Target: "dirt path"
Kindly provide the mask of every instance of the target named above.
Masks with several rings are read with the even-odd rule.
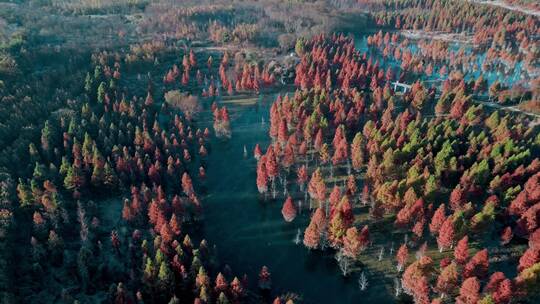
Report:
[[[510,4],[503,2],[505,1],[497,0],[493,1],[481,0],[468,0],[471,2],[482,4],[490,5],[492,6],[496,6],[510,10],[517,11],[528,15],[532,15],[538,17],[540,17],[540,11],[537,11],[533,9],[528,8]]]

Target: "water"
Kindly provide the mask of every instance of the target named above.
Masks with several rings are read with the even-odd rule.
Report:
[[[482,65],[486,59],[486,53],[475,53],[475,60],[471,62],[471,66],[466,66],[467,70],[462,72],[466,81],[476,80],[481,74],[488,84],[488,87],[496,81],[498,81],[507,86],[511,86],[516,83],[526,84],[525,77],[526,72],[522,61],[518,61],[513,68],[508,68],[506,73],[501,73],[497,70],[482,71]],[[399,74],[401,62],[390,58],[384,58],[381,52],[374,48],[370,48],[367,43],[367,35],[355,36],[355,48],[361,52],[372,56],[373,59],[379,61],[381,67],[386,68],[391,67],[394,69],[395,75]],[[432,75],[428,76],[424,74],[420,78],[426,83],[440,84],[448,77],[449,73],[442,77],[439,75],[441,66],[434,66]],[[455,42],[449,42],[450,52],[456,54],[463,47],[465,55],[470,55],[474,53],[473,45]],[[413,39],[409,39],[409,43],[406,48],[414,54],[422,52],[417,43],[419,40]],[[476,65],[478,68],[474,70],[472,65]],[[452,69],[448,67],[448,73]],[[409,79],[408,82],[414,81]]]
[[[287,292],[294,292],[300,294],[306,303],[338,303],[393,302],[395,294],[400,294],[399,280],[396,286],[395,276],[388,275],[388,268],[393,268],[393,245],[384,244],[393,240],[401,243],[402,239],[393,239],[387,234],[369,249],[367,266],[362,267],[347,278],[342,277],[332,251],[309,251],[302,245],[303,231],[308,224],[310,211],[299,209],[299,214],[292,223],[286,223],[282,218],[281,209],[287,190],[279,188],[282,183],[277,183],[272,195],[268,194],[266,200],[262,199],[256,188],[256,162],[251,153],[258,142],[264,150],[269,143],[267,118],[270,106],[276,96],[272,95],[261,97],[255,102],[229,103],[221,102],[220,106],[225,104],[230,111],[232,131],[232,139],[225,141],[214,138],[211,141],[211,152],[208,159],[208,176],[207,183],[208,193],[203,202],[206,214],[203,233],[210,243],[217,245],[220,261],[231,266],[235,273],[239,275],[245,273],[249,275],[251,288],[255,289],[259,270],[264,265],[268,266],[272,274],[273,296]],[[363,52],[368,50],[364,37],[356,40],[357,48]],[[384,60],[379,56],[382,65],[388,64],[399,67],[399,62]],[[204,118],[211,119],[211,113],[203,113]],[[488,81],[492,82],[495,76],[488,75]],[[508,78],[512,81],[519,77],[514,75]],[[388,253],[382,246],[386,245],[390,248]],[[211,127],[210,120],[203,123]],[[416,47],[411,39],[411,49]],[[482,60],[483,56],[478,56],[478,61]],[[384,262],[375,262],[380,258]],[[516,70],[521,70],[519,64]]]
[[[309,252],[301,243],[303,232],[309,221],[309,212],[304,211],[291,223],[287,223],[282,219],[281,210],[284,199],[280,190],[276,200],[261,200],[256,187],[256,161],[251,154],[257,142],[264,148],[268,145],[268,124],[261,125],[262,117],[269,117],[269,107],[276,95],[262,97],[254,104],[226,104],[230,111],[233,136],[228,142],[213,138],[211,145],[211,151],[208,161],[208,196],[204,198],[205,217],[204,234],[208,241],[217,246],[219,259],[222,263],[230,265],[236,274],[247,273],[250,279],[251,287],[255,288],[260,268],[266,264],[272,274],[273,290],[274,295],[289,291],[301,294],[305,303],[358,303],[367,297],[374,301],[392,301],[392,291],[370,278],[369,288],[361,292],[358,286],[359,272],[352,274],[348,279],[341,276],[332,252],[324,253],[317,251]],[[249,152],[248,160],[244,158],[244,144]]]

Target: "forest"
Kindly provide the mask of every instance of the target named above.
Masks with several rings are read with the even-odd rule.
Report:
[[[540,302],[540,38],[540,5],[530,0],[153,0],[0,0],[0,303],[229,304],[252,303],[331,303],[502,304]]]

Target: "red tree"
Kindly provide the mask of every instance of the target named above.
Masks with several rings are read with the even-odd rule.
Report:
[[[463,277],[468,278],[474,276],[481,278],[487,277],[489,264],[488,257],[488,252],[486,248],[482,250],[477,252],[465,266],[463,272]]]
[[[308,179],[307,167],[304,165],[302,165],[297,171],[297,181],[300,186],[300,187],[302,191]]]
[[[215,282],[215,289],[216,293],[226,292],[228,288],[228,283],[227,281],[221,272],[217,275]]]
[[[190,177],[187,173],[188,172],[184,172],[182,176],[182,188],[184,192],[188,196],[194,193],[194,191],[192,181]]]
[[[457,287],[459,282],[459,278],[457,266],[455,263],[451,263],[443,269],[438,277],[435,290],[440,293],[442,297],[444,295],[452,294]]]
[[[398,271],[401,271],[406,264],[408,258],[409,252],[406,244],[405,243],[401,245],[396,254],[397,266]]]
[[[504,245],[508,244],[511,240],[512,240],[513,236],[512,228],[509,226],[504,228],[501,234],[501,244]]]
[[[263,194],[267,192],[268,190],[268,176],[267,176],[265,163],[262,158],[259,162],[257,169],[257,178],[256,182],[259,193]]]
[[[456,304],[476,304],[479,300],[480,284],[479,280],[475,277],[470,277],[465,280],[462,285],[460,289],[460,293],[456,300]]]
[[[450,248],[452,246],[454,239],[454,226],[453,221],[451,217],[448,217],[445,221],[441,227],[437,241],[440,253],[441,252],[446,248]]]
[[[286,222],[290,222],[293,221],[296,216],[297,212],[296,208],[291,197],[289,195],[283,205],[281,212]]]
[[[315,249],[318,247],[320,240],[320,234],[318,229],[316,225],[312,223],[310,223],[306,229],[304,233],[304,237],[303,242],[306,247],[310,249]]]
[[[437,209],[434,214],[431,220],[431,222],[429,226],[429,229],[432,234],[436,235],[438,234],[441,227],[445,221],[446,220],[445,211],[445,205],[441,204]]]
[[[360,232],[359,243],[360,241],[360,246],[363,248],[367,247],[370,243],[370,236],[369,229],[367,225],[365,225]]]
[[[528,248],[521,257],[519,261],[518,270],[520,272],[526,269],[539,262],[540,260],[540,250],[532,248]]]
[[[258,162],[259,160],[260,159],[262,155],[262,151],[259,144],[256,144],[255,148],[254,149],[254,157]]]
[[[360,253],[362,249],[362,247],[360,241],[360,236],[356,227],[352,227],[348,229],[347,228],[346,234],[343,240],[343,254],[348,257],[355,259],[357,258]]]
[[[457,244],[454,251],[454,256],[458,264],[465,264],[468,258],[468,236],[464,236]]]

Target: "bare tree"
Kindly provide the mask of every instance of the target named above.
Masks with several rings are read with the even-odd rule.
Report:
[[[378,261],[382,261],[382,260],[384,256],[384,246],[381,246],[381,247],[378,254]]]
[[[358,280],[359,287],[361,291],[365,291],[367,288],[369,284],[366,276],[364,271],[362,271]]]
[[[327,231],[326,229],[322,229],[322,231],[320,237],[320,248],[321,250],[325,250],[329,245]]]
[[[344,255],[342,251],[341,250],[336,253],[335,258],[341,271],[343,276],[347,276],[350,274],[351,270],[351,266],[352,262],[351,259]]]
[[[298,245],[301,243],[301,237],[302,233],[300,229],[298,227],[297,232],[297,233],[295,237],[294,242],[297,246]]]
[[[402,292],[402,288],[400,280],[396,277],[394,280],[394,291],[395,297],[399,297]]]

